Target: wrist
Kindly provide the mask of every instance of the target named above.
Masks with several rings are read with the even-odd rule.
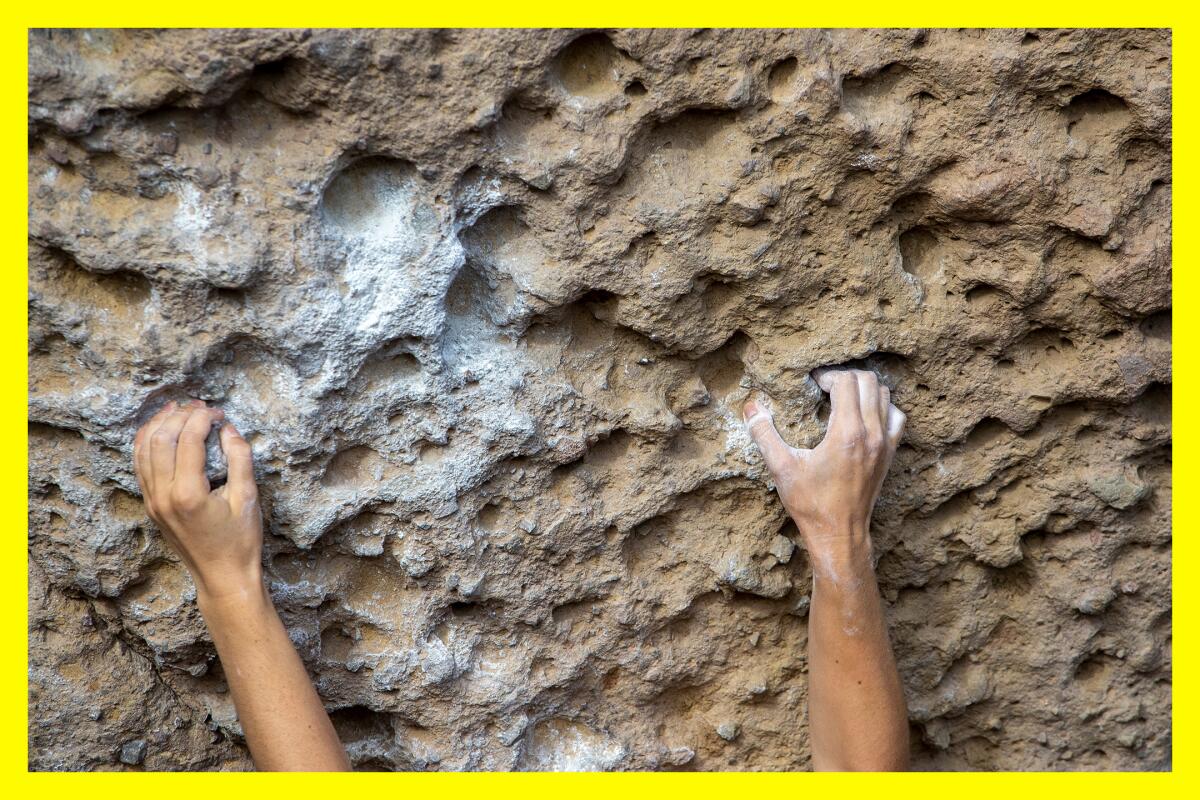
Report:
[[[265,586],[261,568],[244,574],[231,575],[203,578],[196,576],[197,602],[203,612],[219,612],[227,610],[252,609],[265,603],[270,604],[270,598]]]
[[[838,574],[859,577],[874,576],[873,544],[866,525],[848,524],[826,525],[801,524],[797,520],[797,526],[800,531],[814,569],[814,573],[834,571]]]

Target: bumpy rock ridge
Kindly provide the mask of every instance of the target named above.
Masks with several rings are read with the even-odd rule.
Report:
[[[828,409],[808,372],[820,365],[861,365],[881,373],[910,422],[874,517],[878,569],[912,716],[914,765],[930,769],[1158,769],[1170,767],[1171,115],[1169,33],[1152,31],[36,31],[30,33],[30,767],[36,769],[245,769],[251,765],[187,575],[143,513],[130,465],[132,432],[166,399],[195,395],[222,406],[253,443],[268,529],[264,560],[273,595],[359,769],[805,769],[805,645],[810,570],[735,411],[751,388],[766,393],[793,444],[818,442]]]

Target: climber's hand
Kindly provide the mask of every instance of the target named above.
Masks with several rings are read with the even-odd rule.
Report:
[[[137,432],[134,442],[134,467],[148,512],[191,573],[201,600],[261,589],[262,526],[249,444],[229,422],[220,427],[220,443],[228,462],[228,481],[222,486],[212,491],[205,472],[205,442],[213,424],[224,418],[223,411],[207,407],[202,401],[192,400],[185,404],[168,403]]]
[[[813,373],[819,386],[830,394],[831,414],[825,439],[814,449],[794,448],[785,443],[776,430],[769,408],[751,399],[743,406],[746,424],[765,461],[784,506],[794,520],[810,551],[822,559],[851,559],[857,561],[870,556],[869,522],[880,488],[903,431],[906,416],[890,402],[890,393],[873,372],[856,370],[820,370]]]

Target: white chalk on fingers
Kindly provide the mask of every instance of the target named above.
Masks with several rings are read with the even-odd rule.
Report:
[[[903,412],[898,409],[895,405],[889,405],[887,416],[887,432],[889,437],[895,442],[902,433],[906,418]]]
[[[773,425],[773,413],[759,404],[756,411],[750,417],[746,418],[744,422],[747,430],[750,430],[757,421],[764,420]]]

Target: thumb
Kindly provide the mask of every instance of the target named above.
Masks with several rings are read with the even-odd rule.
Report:
[[[768,469],[773,477],[780,475],[791,463],[794,458],[793,450],[784,442],[774,425],[770,410],[756,401],[752,399],[746,402],[743,408],[743,412],[748,432],[762,455]]]

